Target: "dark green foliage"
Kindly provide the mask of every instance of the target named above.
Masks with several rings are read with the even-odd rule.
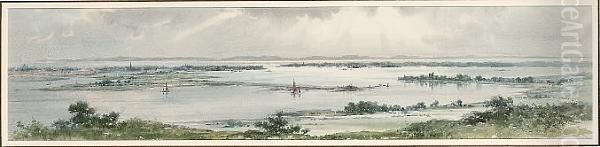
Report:
[[[492,109],[484,112],[474,112],[466,116],[463,120],[463,122],[467,123],[472,125],[480,123],[493,123],[499,125],[508,125],[508,121],[509,117],[513,111],[513,102],[512,98],[506,98],[499,96],[498,96],[484,102],[484,106]]]
[[[32,120],[30,124],[25,124],[21,122],[17,122],[17,127],[23,131],[15,131],[13,135],[15,136],[12,138],[29,138],[33,140],[46,140],[50,138],[50,129],[38,121],[34,120]]]
[[[522,105],[514,106],[511,98],[495,97],[486,102],[485,106],[491,108],[491,110],[480,112],[473,112],[465,116],[460,121],[438,120],[432,120],[425,122],[413,123],[408,127],[403,129],[403,133],[397,137],[403,138],[451,138],[455,136],[461,136],[465,132],[470,132],[474,129],[465,128],[471,126],[473,127],[478,126],[482,129],[489,127],[496,128],[490,130],[492,134],[499,133],[495,131],[518,132],[535,135],[544,135],[559,136],[564,133],[562,129],[565,125],[575,123],[579,120],[590,120],[592,111],[589,106],[581,103],[575,102],[564,103],[556,105],[549,104],[532,106],[528,105]]]
[[[409,106],[406,106],[405,110],[406,108],[406,110],[417,111],[423,110],[427,108],[426,104],[423,102],[418,102],[417,104]]]
[[[67,110],[73,115],[69,120],[64,120],[60,119],[53,122],[51,129],[38,122],[34,120],[29,124],[23,124],[19,122],[17,126],[22,130],[15,132],[16,136],[12,138],[28,138],[34,140],[52,139],[47,136],[71,136],[75,132],[77,135],[78,130],[94,130],[101,133],[103,129],[108,129],[115,128],[118,124],[119,113],[113,112],[106,114],[97,115],[94,108],[89,107],[88,103],[84,101],[79,101],[74,104],[70,105]],[[89,137],[89,131],[87,133]]]
[[[372,114],[376,112],[381,111],[381,106],[377,106],[379,105],[375,102],[367,101],[368,102],[362,101],[360,101],[356,104],[355,104],[351,102],[344,108],[344,112],[352,114]],[[386,108],[385,108],[386,110],[388,109]]]
[[[113,128],[117,126],[117,122],[120,115],[120,114],[115,112],[111,112],[107,114],[102,114],[102,115],[99,120],[99,124],[98,125],[103,128]]]
[[[254,124],[255,126],[264,130],[264,135],[271,136],[283,136],[293,134],[298,134],[300,133],[305,134],[309,132],[309,130],[307,129],[302,129],[300,126],[296,125],[290,125],[288,121],[284,118],[283,117],[284,113],[282,112],[277,112],[274,117],[270,117],[266,118],[267,121],[258,122]]]
[[[424,102],[419,102],[415,105],[415,109],[418,110],[422,109],[426,109],[427,106],[426,106]]]
[[[70,119],[70,123],[75,127],[84,127],[88,128],[92,127],[105,128],[114,128],[116,125],[119,117],[119,113],[113,112],[106,114],[96,114],[95,109],[90,107],[88,103],[84,101],[79,101],[69,106],[68,111],[73,115]],[[61,120],[60,125],[61,127],[66,125],[67,122]]]
[[[377,102],[367,101],[359,101],[358,103],[350,102],[346,107],[345,105],[343,113],[344,112],[348,114],[356,114],[360,115],[367,114],[372,114],[378,112],[400,111],[404,110],[404,108],[399,105],[392,105],[388,106],[387,104],[378,105]]]
[[[451,103],[451,106],[456,107],[463,107],[464,105],[463,106],[463,101],[461,99],[457,99],[457,100]]]
[[[516,137],[510,135],[527,136],[547,136],[554,137],[585,133],[586,131],[576,130],[566,131],[569,124],[576,123],[581,120],[592,120],[592,106],[579,102],[571,102],[558,104],[534,105],[514,105],[511,98],[496,97],[485,102],[484,106],[491,108],[483,112],[474,112],[464,116],[462,120],[457,121],[443,120],[431,120],[424,122],[412,123],[407,127],[396,131],[376,132],[366,131],[362,132],[340,133],[319,137],[306,135],[310,130],[289,123],[280,112],[271,117],[266,118],[266,121],[254,124],[263,130],[251,130],[239,132],[215,131],[189,128],[134,118],[119,122],[119,114],[114,112],[99,115],[85,102],[78,102],[69,106],[69,112],[74,116],[87,116],[89,120],[81,119],[79,123],[72,122],[73,118],[66,120],[58,120],[48,127],[39,122],[34,120],[27,124],[21,122],[17,123],[18,130],[11,136],[11,140],[128,140],[151,139],[283,139],[418,139],[486,137],[496,136],[501,137]],[[359,102],[358,104],[352,103],[347,108],[356,108],[356,110],[366,110],[364,106],[377,106],[371,108],[377,111],[405,109],[397,105],[390,106],[386,105],[378,105],[374,102]],[[424,107],[425,103],[421,102],[410,107],[416,108]]]
[[[428,120],[430,121],[423,122],[413,123],[409,125],[410,126],[406,128],[403,130],[408,132],[409,139],[410,138],[417,138],[421,139],[426,138],[450,138],[453,132],[452,133],[451,129],[457,127],[461,127],[459,126],[463,125],[456,121],[444,120]],[[436,127],[431,127],[434,126]]]
[[[98,86],[113,86],[115,85],[113,81],[108,79],[105,79],[99,82],[95,82],[94,84]]]
[[[472,81],[481,82],[497,82],[518,83],[534,83],[536,82],[533,77],[530,76],[526,77],[506,78],[500,77],[493,77],[489,79],[484,78],[480,75],[476,76],[473,78],[468,75],[464,74],[458,74],[453,77],[451,77],[443,75],[436,75],[432,72],[427,74],[427,75],[411,76],[404,75],[400,77],[399,75],[398,80],[411,81],[447,81],[468,82],[474,82]]]
[[[95,116],[95,110],[94,108],[90,108],[87,102],[83,101],[79,101],[74,104],[71,104],[68,109],[69,113],[73,115],[70,120],[75,126],[91,127],[93,122],[97,119],[97,116]]]
[[[399,105],[388,105],[386,104],[378,105],[377,102],[365,101],[360,101],[357,103],[351,102],[346,106],[344,108],[343,112],[347,114],[361,115],[368,114],[372,114],[378,112],[403,111],[401,112],[412,111],[418,111],[427,109],[427,105],[423,102],[418,102],[417,104],[404,107],[402,107]],[[440,107],[439,103],[440,102],[436,100],[430,104],[430,108],[436,108]],[[458,100],[458,104],[453,104],[453,107],[462,107],[467,105],[463,105],[461,100]],[[444,104],[443,108],[448,108],[448,106]],[[459,106],[454,106],[454,105],[458,105]]]
[[[15,131],[11,137],[14,140],[80,140],[84,139],[95,140],[128,140],[151,139],[226,139],[231,136],[235,136],[237,133],[225,132],[213,132],[209,130],[196,129],[166,124],[159,122],[144,120],[138,118],[134,118],[120,122],[118,121],[119,117],[119,113],[111,112],[112,113],[98,115],[93,108],[89,107],[87,102],[80,101],[69,106],[68,111],[73,115],[71,119],[67,120],[60,119],[53,122],[52,127],[48,127],[39,122],[34,119],[29,125],[18,121],[17,126],[19,130]],[[302,132],[303,130],[298,131]]]
[[[494,97],[490,100],[486,101],[484,105],[485,107],[492,108],[490,111],[491,111],[495,118],[493,120],[495,124],[502,125],[507,125],[508,118],[512,112],[513,110],[513,102],[512,98],[508,97],[509,98],[504,98],[500,96],[496,97]]]
[[[387,108],[389,109],[387,110],[392,111],[402,111],[406,108],[404,108],[399,105],[393,105]]]
[[[512,126],[520,126],[527,127],[533,130],[546,130],[554,128],[560,128],[570,123],[574,123],[578,120],[591,120],[591,111],[590,107],[576,102],[571,102],[558,105],[549,105],[551,104],[533,106],[525,105],[514,107],[510,115],[509,120]]]
[[[475,77],[476,82],[477,81],[482,81],[486,79],[479,75]]]
[[[513,102],[512,98],[508,97],[509,98],[504,98],[501,96],[497,96],[499,97],[494,97],[491,99],[485,102],[484,106],[486,107],[490,107],[495,110],[497,111],[497,109],[507,109],[512,108]]]
[[[490,120],[492,120],[494,118],[493,113],[489,111],[484,111],[486,112],[472,112],[464,116],[462,120],[463,123],[469,125],[476,125],[480,123],[487,123],[489,119]]]
[[[457,74],[454,78],[454,80],[459,81],[470,81],[471,79],[471,77],[467,75],[461,74]]]
[[[481,123],[491,123],[502,126],[513,127],[526,128],[530,130],[537,130],[537,131],[563,127],[567,124],[573,123],[577,120],[587,120],[591,119],[591,109],[586,105],[576,102],[563,103],[559,105],[551,104],[529,106],[531,105],[522,105],[514,106],[512,98],[495,97],[490,100],[485,102],[485,106],[491,108],[491,109],[484,112],[473,112],[465,117],[462,121],[463,123],[473,125]]]
[[[57,128],[55,129],[63,130],[68,129],[73,127],[73,123],[67,120],[64,120],[60,119],[58,120],[53,122],[52,127]]]
[[[438,107],[439,103],[439,101],[437,100],[433,100],[435,101],[431,103],[430,106],[431,107]]]

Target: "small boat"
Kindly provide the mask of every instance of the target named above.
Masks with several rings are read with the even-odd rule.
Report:
[[[168,89],[168,85],[166,82],[165,84],[161,91],[159,92],[162,92],[164,94],[170,92],[169,87]]]
[[[300,94],[301,92],[300,88],[296,86],[296,83],[294,79],[293,81],[291,91],[291,93],[295,95],[296,94]]]

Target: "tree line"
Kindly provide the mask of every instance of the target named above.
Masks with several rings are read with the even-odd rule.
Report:
[[[409,105],[404,107],[399,105],[393,105],[381,104],[381,105],[376,102],[370,101],[360,101],[356,103],[350,102],[345,106],[342,112],[349,114],[356,114],[360,115],[367,114],[372,114],[377,112],[381,112],[400,111],[402,112],[423,110],[429,108],[452,108],[471,107],[472,105],[463,104],[463,101],[461,99],[457,99],[457,100],[448,105],[440,105],[439,100],[434,100],[429,106],[424,102],[419,102],[413,105]]]
[[[523,77],[510,78],[502,77],[492,77],[488,79],[488,78],[483,77],[480,75],[473,77],[470,76],[465,74],[456,74],[456,75],[452,77],[444,75],[437,75],[433,72],[431,72],[426,75],[412,76],[403,75],[398,77],[398,80],[413,81],[462,81],[466,82],[470,81],[485,82],[498,82],[519,83],[534,83],[537,81],[532,77],[531,76]]]

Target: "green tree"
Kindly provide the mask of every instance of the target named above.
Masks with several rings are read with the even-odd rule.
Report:
[[[119,113],[115,112],[111,112],[107,114],[102,114],[102,116],[99,121],[99,126],[103,128],[115,128],[117,126],[117,122],[120,115]]]
[[[255,126],[263,129],[267,135],[272,136],[281,136],[291,134],[300,133],[305,134],[309,132],[311,130],[306,129],[302,129],[300,126],[296,125],[290,125],[288,121],[284,118],[283,117],[283,112],[277,112],[274,117],[270,117],[266,118],[267,121],[258,122],[254,124]]]
[[[84,101],[79,101],[74,104],[71,104],[68,109],[69,113],[73,115],[70,120],[75,126],[91,127],[93,122],[97,120],[98,116],[96,116],[95,112],[96,112],[94,108],[89,107],[88,103]]]
[[[457,107],[463,107],[463,101],[461,99],[457,99],[457,100],[451,103],[452,106]]]
[[[439,101],[438,100],[434,100],[430,105],[430,107],[438,107],[439,103]]]
[[[71,122],[67,120],[60,119],[58,120],[53,122],[52,126],[57,129],[61,130],[68,129],[72,127],[72,123]]]
[[[34,120],[32,120],[30,124],[25,124],[21,122],[17,122],[17,127],[21,129],[23,131],[20,131],[16,132],[14,138],[29,138],[33,140],[44,140],[49,138],[50,133],[50,129],[38,121]]]
[[[348,104],[348,105],[344,107],[344,111],[348,113],[358,113],[356,104],[352,102],[351,102],[349,103]]]
[[[484,106],[487,107],[492,108],[492,113],[495,114],[494,119],[495,123],[501,125],[507,125],[507,121],[513,109],[513,102],[512,98],[508,97],[509,98],[505,98],[501,96],[497,96],[485,102]]]
[[[415,109],[419,110],[422,109],[426,109],[427,106],[426,106],[424,102],[419,102],[415,105]]]
[[[72,116],[69,121],[71,126],[72,125],[75,127],[91,127],[108,128],[112,128],[116,127],[120,114],[116,112],[112,112],[105,114],[100,115],[96,113],[95,109],[90,107],[88,103],[84,101],[79,101],[74,104],[71,104],[68,109],[69,113],[73,115]],[[67,123],[62,121],[54,123],[59,127],[66,127]]]
[[[482,81],[485,79],[481,76],[479,75],[475,77],[475,80],[478,81]]]

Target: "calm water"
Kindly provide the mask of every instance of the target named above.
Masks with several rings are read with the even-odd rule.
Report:
[[[175,87],[170,94],[164,95],[160,93],[158,88],[126,91],[47,91],[33,90],[46,86],[47,82],[24,82],[8,79],[8,101],[9,125],[12,130],[17,121],[29,121],[33,119],[48,123],[59,118],[67,119],[69,115],[66,109],[68,105],[78,100],[86,100],[101,113],[112,111],[121,112],[123,118],[137,117],[168,122],[175,122],[198,121],[232,119],[250,119],[263,118],[270,113],[281,110],[290,111],[296,110],[323,109],[341,110],[349,102],[356,102],[362,100],[388,104],[411,105],[421,101],[429,103],[437,99],[443,105],[459,98],[467,103],[480,102],[497,95],[514,95],[526,88],[505,85],[473,84],[459,86],[454,84],[443,85],[438,87],[433,87],[412,83],[405,83],[396,80],[398,76],[424,74],[431,72],[442,75],[452,75],[460,73],[465,73],[471,75],[481,75],[485,77],[498,76],[506,77],[556,75],[560,74],[560,69],[555,67],[507,67],[500,68],[478,67],[453,68],[445,67],[365,68],[350,70],[340,70],[334,67],[328,68],[306,67],[277,67],[282,62],[218,62],[222,64],[249,64],[266,66],[270,71],[265,70],[236,72],[209,72],[205,74],[223,77],[214,80],[280,84],[290,84],[294,80],[301,85],[330,86],[338,86],[350,84],[358,86],[363,86],[390,83],[390,88],[379,88],[353,92],[331,92],[319,90],[303,91],[302,96],[291,96],[288,92],[278,91],[271,91],[268,87],[246,86],[186,87]],[[94,66],[119,65],[128,65],[130,62],[100,62],[96,65],[77,62],[69,66],[83,65]],[[53,86],[65,83],[73,83],[77,80],[85,82],[86,78],[80,78],[60,81],[52,81]],[[160,62],[171,65],[181,65],[183,61]],[[207,63],[189,63],[190,64],[216,64],[211,62]]]

